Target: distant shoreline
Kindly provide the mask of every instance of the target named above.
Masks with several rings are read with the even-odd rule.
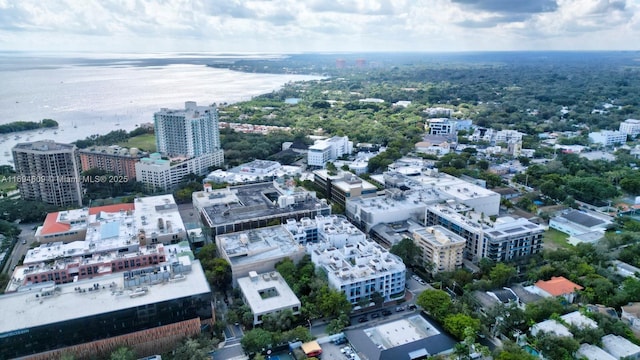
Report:
[[[30,121],[17,121],[5,124],[0,125],[0,134],[10,134],[14,133],[31,131],[35,130],[44,129],[56,128],[60,125],[54,120],[50,119],[44,119],[38,122]]]

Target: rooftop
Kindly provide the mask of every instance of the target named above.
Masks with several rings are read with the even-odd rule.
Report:
[[[93,316],[99,314],[121,310],[193,295],[209,293],[210,289],[202,268],[197,261],[191,263],[188,258],[180,260],[190,264],[191,272],[175,278],[183,281],[163,281],[155,285],[149,284],[146,291],[140,288],[126,287],[125,278],[133,272],[120,273],[104,276],[97,279],[91,279],[67,284],[57,285],[50,283],[37,284],[25,290],[0,296],[0,306],[3,310],[3,315],[0,319],[0,334],[15,331],[19,331],[37,326]],[[167,280],[175,277],[167,266],[158,266],[157,273],[167,273]]]
[[[231,265],[247,264],[262,259],[278,258],[292,254],[304,252],[304,247],[296,242],[292,235],[281,225],[225,234],[216,236],[216,241],[220,246],[219,251],[223,251]]]
[[[248,277],[239,278],[237,281],[246,301],[254,314],[261,314],[284,308],[289,308],[295,306],[300,306],[300,301],[287,284],[279,273],[275,271],[268,273],[258,274],[252,271]]]
[[[588,360],[618,360],[613,356],[597,346],[589,344],[583,343],[580,347],[576,353],[577,356],[586,358]]]
[[[409,353],[420,353],[426,355],[434,355],[450,351],[454,346],[456,341],[446,334],[438,324],[430,321],[420,315],[414,315],[407,318],[386,322],[376,326],[363,329],[346,330],[346,336],[357,351],[363,353],[369,360],[387,360],[406,359]]]
[[[610,334],[602,337],[602,345],[605,350],[606,351],[618,359],[629,356],[637,356],[640,352],[640,346],[636,345],[628,340],[622,337],[617,335]]]
[[[593,320],[580,313],[579,311],[575,311],[561,316],[561,319],[565,322],[569,324],[577,327],[581,329],[590,328],[597,328],[598,324]]]
[[[592,216],[584,212],[577,210],[573,210],[568,212],[561,215],[560,216],[570,221],[589,228],[605,223],[605,221]]]
[[[531,334],[535,336],[540,332],[551,333],[560,336],[569,337],[573,337],[573,336],[569,329],[556,320],[550,319],[533,325],[531,328]]]
[[[204,211],[212,226],[230,223],[266,218],[271,218],[294,212],[319,210],[329,211],[330,207],[327,203],[316,198],[315,193],[310,192],[296,188],[281,186],[276,181],[242,185],[220,190],[214,190],[210,192],[204,192],[194,193],[195,199],[203,204]]]
[[[572,282],[564,277],[560,276],[561,277],[553,277],[547,281],[540,280],[534,284],[535,286],[543,290],[553,296],[560,296],[573,293],[578,290],[583,290],[583,287],[579,285]]]
[[[57,151],[70,151],[74,149],[76,145],[61,143],[57,143],[53,140],[42,140],[38,141],[24,143],[20,143],[16,144],[13,148],[15,150],[38,151],[38,152]]]

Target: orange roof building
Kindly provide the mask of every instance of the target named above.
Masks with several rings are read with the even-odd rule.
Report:
[[[84,208],[48,213],[42,226],[37,229],[35,236],[37,241],[41,243],[56,242],[68,242],[85,240],[88,223],[90,216],[95,215],[99,216],[102,213],[117,213],[122,211],[129,212],[134,210],[134,203],[119,204],[88,208]]]
[[[573,302],[574,296],[576,291],[579,291],[584,289],[581,285],[576,284],[569,280],[564,277],[560,276],[561,277],[553,277],[547,281],[540,280],[535,283],[535,287],[539,290],[540,295],[547,297],[556,297],[561,296],[566,298],[568,302]]]

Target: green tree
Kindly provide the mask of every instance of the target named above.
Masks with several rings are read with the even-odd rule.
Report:
[[[347,299],[344,293],[330,288],[326,287],[319,296],[317,304],[319,309],[325,317],[333,317],[338,316],[341,314],[346,314],[350,312],[352,307],[351,303]]]
[[[460,340],[465,339],[465,334],[472,331],[475,335],[479,331],[480,327],[480,320],[472,317],[468,315],[461,313],[452,314],[445,317],[443,323],[444,328],[453,335]]]
[[[270,332],[260,328],[256,328],[246,332],[241,340],[241,344],[245,351],[251,353],[258,353],[267,348],[271,347],[273,344],[273,337]]]
[[[525,316],[527,320],[531,323],[536,323],[544,320],[548,318],[554,313],[559,314],[563,314],[566,312],[564,306],[559,298],[545,298],[538,301],[531,303],[529,303],[525,309]]]
[[[495,352],[498,354],[493,356],[497,360],[535,360],[538,358],[528,353],[518,345],[512,341],[507,340],[503,342],[503,346]]]
[[[206,349],[202,347],[200,343],[195,339],[187,339],[179,345],[175,350],[173,360],[206,360],[210,359]]]
[[[400,257],[404,263],[407,267],[412,267],[418,265],[418,260],[421,252],[419,247],[414,243],[412,239],[408,238],[404,238],[396,244],[391,247],[390,252]]]
[[[425,290],[419,294],[416,303],[435,318],[439,320],[443,319],[451,313],[453,304],[449,295],[445,292],[441,290]]]
[[[205,271],[208,280],[211,285],[219,289],[226,290],[231,284],[231,268],[229,264],[225,259],[220,258],[216,258],[211,261],[211,267],[208,267]]]
[[[497,263],[490,272],[489,275],[493,285],[496,287],[502,287],[509,284],[510,281],[517,275],[517,271],[515,267],[511,265],[509,265],[502,263]]]
[[[110,356],[110,360],[135,360],[136,356],[133,350],[125,346],[117,348],[114,352],[112,352]]]
[[[577,351],[580,345],[575,339],[568,337],[559,337],[552,334],[548,334],[542,333],[537,336],[536,343],[538,348],[545,358],[552,360],[573,360],[575,352]]]

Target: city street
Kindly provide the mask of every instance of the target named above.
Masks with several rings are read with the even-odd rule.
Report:
[[[5,266],[5,267],[2,271],[10,274],[15,266],[19,263],[20,259],[25,255],[30,246],[35,240],[34,234],[36,233],[34,228],[39,224],[31,223],[29,224],[18,224],[18,226],[22,231],[19,236],[16,244]]]

